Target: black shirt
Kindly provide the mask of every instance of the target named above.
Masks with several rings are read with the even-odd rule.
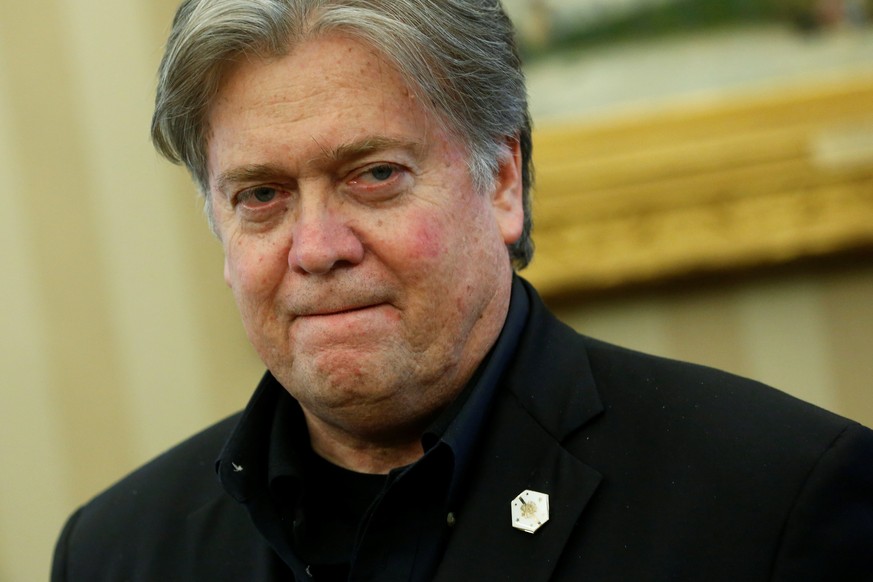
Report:
[[[335,466],[317,456],[311,448],[302,411],[297,403],[269,372],[265,375],[219,459],[217,469],[224,486],[233,497],[246,505],[257,528],[299,580],[431,580],[455,520],[464,518],[453,510],[462,500],[467,469],[501,377],[515,351],[527,317],[530,302],[520,282],[514,278],[509,310],[501,334],[460,395],[432,424],[422,437],[424,455],[412,465],[393,470],[388,476],[358,474]]]

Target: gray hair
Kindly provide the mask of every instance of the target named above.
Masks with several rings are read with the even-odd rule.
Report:
[[[471,179],[481,192],[493,188],[499,160],[507,151],[508,140],[519,141],[522,159],[524,226],[521,238],[507,248],[516,270],[526,267],[532,257],[530,188],[532,183],[531,128],[524,81],[511,24],[498,0],[184,0],[178,9],[160,67],[151,137],[158,151],[174,163],[185,163],[206,201],[207,216],[212,220],[206,151],[209,136],[208,111],[229,65],[246,56],[267,58],[287,55],[297,43],[337,30],[365,42],[394,63],[414,93],[446,129],[466,143]]]

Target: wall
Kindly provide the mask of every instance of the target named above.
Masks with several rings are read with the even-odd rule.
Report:
[[[0,322],[0,581],[47,579],[51,549],[65,517],[79,504],[151,456],[243,404],[262,369],[247,344],[222,279],[222,257],[201,216],[200,206],[184,172],[157,158],[148,139],[154,75],[176,0],[99,1],[95,0],[16,2],[2,0],[0,7],[0,197],[0,270],[3,278]]]
[[[825,408],[873,427],[873,393],[870,383],[873,372],[873,260],[869,257],[838,260],[735,277],[717,277],[704,282],[678,284],[554,305],[558,315],[583,333],[639,350],[716,367],[756,379]]]

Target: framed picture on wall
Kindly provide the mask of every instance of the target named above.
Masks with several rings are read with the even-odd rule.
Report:
[[[525,57],[535,125],[534,152],[537,174],[534,208],[537,255],[527,274],[547,295],[596,291],[729,270],[757,268],[810,258],[873,249],[873,32],[870,1],[854,0],[507,0],[507,7],[520,25],[520,45]]]

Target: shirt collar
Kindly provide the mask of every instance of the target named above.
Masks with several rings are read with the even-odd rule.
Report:
[[[274,415],[279,398],[285,391],[270,372],[266,372],[241,416],[239,421],[227,441],[216,462],[216,471],[225,490],[239,502],[246,502],[256,494],[260,485],[266,485],[267,459],[266,453],[269,449]]]

